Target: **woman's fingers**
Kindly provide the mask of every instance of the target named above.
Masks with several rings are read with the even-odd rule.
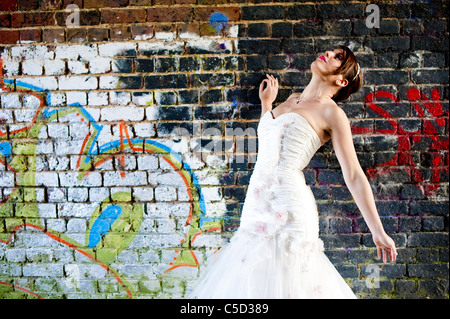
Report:
[[[267,78],[266,80],[263,80],[260,85],[260,92],[261,94],[264,90],[264,84],[268,82]]]
[[[272,75],[267,74],[267,76],[271,81],[273,86],[277,86],[278,84],[278,79],[277,79]]]
[[[384,263],[386,263],[388,259],[388,256],[390,261],[396,261],[398,253],[397,252],[394,246],[394,248],[380,247],[379,245],[377,248],[377,255],[378,259],[382,259]]]
[[[267,74],[266,75],[267,78],[273,86],[276,86],[278,83],[278,81],[274,76]]]
[[[378,258],[379,260],[383,260],[384,264],[386,262],[385,249],[384,247],[377,247],[377,252]]]
[[[383,258],[383,262],[386,263],[388,259],[393,262],[397,259],[397,255],[398,255],[396,248],[395,242],[386,234],[378,235],[374,234],[376,235],[372,238],[376,246],[377,250],[377,256],[380,261],[382,257]]]
[[[391,261],[395,261],[396,257],[396,254],[393,249],[390,249],[389,251],[390,255],[390,259]]]
[[[266,89],[272,89],[274,87],[274,83],[272,78],[269,77],[269,75],[267,75],[268,79],[265,79],[261,82],[260,87],[260,92],[263,92],[265,90],[264,87],[264,83],[268,84],[267,85]]]
[[[390,254],[391,256],[390,257],[391,261],[395,261],[397,258],[398,253],[397,252],[395,247],[393,248],[390,249]]]
[[[278,80],[274,77],[272,75],[266,74],[267,78],[262,81],[259,88],[259,92],[260,98],[266,100],[270,100],[271,104],[276,98],[278,91]]]

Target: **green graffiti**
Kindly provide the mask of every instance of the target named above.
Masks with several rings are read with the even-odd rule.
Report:
[[[130,150],[134,152],[158,155],[170,165],[183,181],[189,197],[190,207],[189,215],[184,226],[183,240],[174,245],[178,254],[175,261],[169,265],[165,273],[179,267],[197,267],[199,263],[192,249],[192,243],[197,235],[221,229],[223,222],[219,219],[204,219],[205,211],[201,204],[203,200],[200,188],[191,169],[181,160],[180,156],[168,148],[151,140],[133,139],[129,138],[125,123],[120,124],[120,140],[109,143],[97,152],[92,151],[101,129],[89,116],[83,108],[78,106],[51,109],[43,107],[46,96],[40,93],[31,92],[17,86],[17,90],[37,97],[42,102],[32,122],[19,129],[12,130],[0,136],[0,140],[6,141],[10,147],[10,154],[0,161],[5,167],[4,175],[11,180],[9,193],[0,205],[0,243],[10,244],[15,231],[24,228],[39,230],[51,238],[77,251],[106,269],[110,275],[118,281],[130,298],[137,293],[131,284],[111,266],[120,252],[127,248],[140,233],[144,212],[144,204],[136,197],[127,192],[118,192],[103,200],[95,209],[90,217],[85,236],[85,245],[65,234],[54,230],[43,224],[44,220],[40,215],[38,203],[44,201],[38,199],[38,187],[36,179],[37,163],[37,150],[40,132],[48,123],[59,120],[66,116],[75,114],[90,127],[89,134],[85,139],[77,162],[78,180],[81,180],[103,163],[114,156],[119,157]],[[0,287],[7,287],[6,282],[0,282]]]

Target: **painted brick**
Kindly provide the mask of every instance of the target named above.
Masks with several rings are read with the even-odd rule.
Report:
[[[132,102],[137,105],[139,106],[152,105],[153,103],[153,93],[151,92],[133,92],[132,95]]]
[[[68,264],[70,265],[65,265],[64,270],[68,277],[90,278],[104,278],[106,275],[106,270],[96,265],[82,265],[84,266],[73,264]]]
[[[49,188],[48,187],[47,192],[48,201],[51,203],[65,202],[67,199],[66,195],[67,191],[66,189],[60,188]]]
[[[171,41],[167,43],[155,42],[140,42],[138,45],[138,49],[141,54],[145,56],[161,55],[178,54],[182,54],[184,50],[184,42]]]
[[[59,264],[45,264],[41,265],[26,265],[22,268],[23,274],[23,276],[28,277],[62,277],[63,275],[63,265]]]
[[[123,120],[128,121],[140,121],[144,119],[145,110],[143,108],[117,107],[102,108],[100,112],[102,121],[119,121]]]
[[[125,177],[121,177],[119,172],[105,172],[103,176],[103,180],[104,186],[122,186],[147,185],[147,176],[145,172],[137,172],[127,173]]]
[[[90,187],[89,189],[88,187],[89,195],[89,200],[92,202],[100,202],[104,200],[105,198],[109,198],[109,189],[105,188],[98,188]]]
[[[53,261],[53,254],[52,250],[48,249],[28,249],[30,250],[26,250],[26,254],[27,260],[34,262],[49,262]]]
[[[111,60],[112,59],[108,58],[95,57],[95,58],[89,60],[89,73],[93,74],[102,73],[106,73],[110,71],[111,69]]]
[[[18,75],[19,73],[20,62],[5,61],[4,62],[3,66],[4,74],[4,75],[10,77],[8,76]],[[4,90],[0,89],[0,92]]]
[[[2,108],[20,108],[21,106],[21,105],[18,94],[4,94],[0,96],[1,100],[1,104]]]
[[[59,89],[64,90],[77,90],[84,89],[88,90],[97,89],[98,87],[98,82],[97,78],[89,76],[62,76],[58,78],[59,85]]]
[[[110,104],[115,105],[125,105],[129,104],[131,100],[131,96],[129,92],[120,91],[122,92],[112,91],[114,92],[109,92],[109,98]],[[120,112],[120,110],[117,111]]]
[[[5,252],[5,257],[8,262],[16,263],[25,261],[25,249],[12,249],[14,250],[9,250]]]
[[[97,49],[97,44],[92,44],[90,45],[60,45],[56,46],[54,53],[56,59],[76,60],[80,59],[81,60],[89,60],[92,58],[96,58],[98,54],[97,52],[100,48]]]
[[[77,172],[66,172],[64,173],[60,173],[58,174],[61,185],[61,186],[65,187],[72,186],[76,187],[80,187],[84,186],[89,187],[101,186],[102,184],[102,177],[100,173],[98,172],[93,172],[86,176],[82,179],[80,180],[78,179],[79,175]]]
[[[223,246],[224,242],[224,240],[221,236],[217,235],[209,234],[205,234],[203,235],[198,235],[196,239],[194,245],[197,248],[202,247],[215,248]]]
[[[51,186],[49,187],[59,186],[58,174],[57,173],[49,172],[38,172],[40,173],[35,173],[36,182],[36,186]]]
[[[112,43],[102,44],[98,45],[98,52],[101,58],[102,57],[106,57],[127,56],[135,56],[136,54],[136,44],[123,42],[125,43]]]
[[[360,298],[448,298],[448,176],[448,39],[448,16],[442,3],[422,0],[411,3],[376,3],[380,10],[380,28],[368,28],[364,1],[275,2],[168,0],[89,0],[73,2],[80,7],[80,27],[67,27],[65,4],[49,1],[6,1],[0,3],[0,106],[0,284],[0,298],[31,297],[29,293],[2,284],[11,282],[45,298],[183,298],[190,292],[206,260],[228,240],[240,224],[241,211],[257,152],[250,144],[255,144],[260,104],[257,88],[268,71],[281,81],[275,107],[293,92],[300,92],[310,80],[310,66],[320,53],[345,43],[356,53],[364,78],[362,89],[347,102],[337,103],[349,117],[355,150],[373,191],[381,221],[398,246],[398,263],[382,265],[377,258],[371,235],[343,179],[340,164],[329,142],[322,146],[303,173],[318,202],[320,230],[329,257]],[[381,266],[380,289],[369,289],[365,281],[368,264]],[[121,215],[116,222],[98,227],[112,211]],[[217,230],[210,231],[199,224],[207,217]],[[94,263],[93,259],[112,268],[115,274]],[[96,246],[93,237],[97,231],[100,238]],[[204,134],[214,131],[214,140]],[[210,150],[225,151],[219,155]]]
[[[97,204],[75,203],[65,203],[61,204],[58,204],[57,208],[58,212],[58,216],[61,216],[77,218],[88,218],[94,210],[97,205]]]
[[[48,75],[61,75],[65,73],[66,66],[66,62],[64,60],[58,59],[54,59],[56,60],[45,60],[44,62],[44,66],[45,74]]]
[[[84,219],[72,219],[68,221],[67,226],[67,232],[70,233],[84,233],[86,230],[86,220]]]
[[[134,126],[134,130],[136,134],[136,136],[141,137],[151,137],[155,136],[155,132],[153,124],[147,123],[138,123]]]
[[[11,47],[10,52],[11,60],[16,61],[21,61],[22,59],[27,60],[42,60],[42,61],[56,57],[55,53],[53,51],[49,51],[47,47],[42,45],[37,45],[35,46],[15,46]]]
[[[101,106],[108,105],[108,93],[106,92],[101,92],[91,91],[89,92],[88,93],[88,105],[93,106]]]
[[[155,197],[155,199],[158,201],[172,201],[176,200],[176,193],[177,195],[176,189],[175,187],[167,186],[159,186],[154,189]]]
[[[42,60],[27,60],[23,62],[22,63],[22,70],[23,74],[28,75],[42,75],[43,73],[43,67],[44,61]]]
[[[78,105],[78,104],[83,106],[87,105],[87,101],[86,94],[85,92],[73,91],[68,91],[70,92],[66,92],[66,100],[68,105]]]
[[[230,54],[232,51],[232,46],[231,41],[220,41],[205,39],[194,41],[194,40],[186,42],[186,53],[189,54]]]
[[[39,204],[38,207],[40,215],[43,218],[57,218],[55,205],[51,204]]]
[[[68,60],[67,63],[68,68],[71,73],[76,74],[84,74],[88,73],[89,69],[88,68],[88,63],[84,61],[78,61]]]
[[[145,202],[150,201],[152,201],[154,197],[153,189],[149,187],[136,187],[134,188],[133,189],[133,194],[137,199],[137,200]]]
[[[78,155],[80,150],[83,143],[83,141],[81,140],[73,141],[57,140],[54,144],[55,155],[67,155],[69,154],[74,155]]]
[[[58,82],[56,78],[54,77],[32,77],[28,79],[27,80],[27,84],[31,85],[35,87],[39,87],[44,88],[48,90],[56,90],[58,87]]]

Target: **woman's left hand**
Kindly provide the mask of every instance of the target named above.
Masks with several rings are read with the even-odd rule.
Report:
[[[387,234],[383,232],[382,234],[373,234],[372,238],[377,248],[377,251],[378,259],[382,259],[380,258],[383,257],[383,262],[386,263],[387,261],[387,256],[389,255],[390,262],[391,261],[395,261],[397,257],[398,254],[396,250],[395,242]]]

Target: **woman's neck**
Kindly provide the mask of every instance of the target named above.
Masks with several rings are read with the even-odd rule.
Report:
[[[301,95],[301,99],[306,101],[313,100],[330,100],[334,96],[337,91],[336,87],[333,86],[328,82],[314,75],[313,75],[308,85],[306,86]]]

